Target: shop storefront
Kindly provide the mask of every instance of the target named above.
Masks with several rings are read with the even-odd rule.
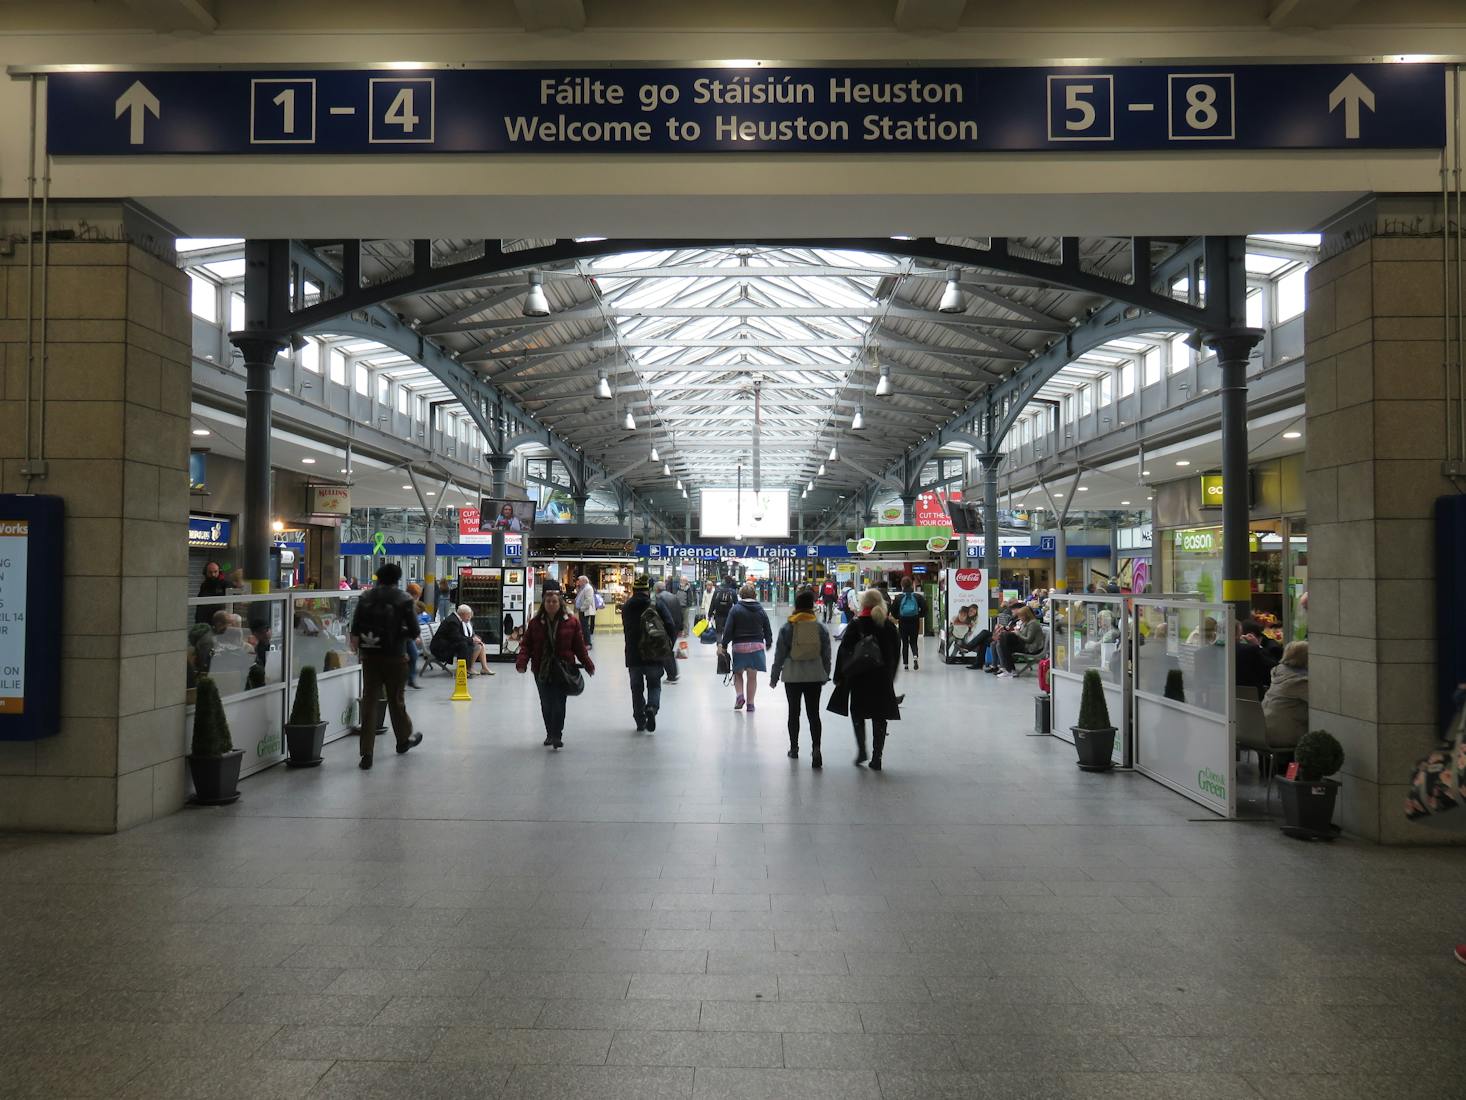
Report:
[[[1122,590],[1142,594],[1150,592],[1154,586],[1153,528],[1148,523],[1120,529],[1115,532],[1117,573],[1116,582]]]
[[[1275,640],[1282,641],[1305,638],[1307,631],[1308,536],[1303,496],[1303,455],[1292,455],[1252,467],[1249,527],[1249,573],[1253,614]],[[1208,601],[1219,599],[1222,589],[1222,534],[1217,483],[1193,477],[1155,487],[1155,542],[1159,551],[1159,589],[1171,594],[1193,593]]]

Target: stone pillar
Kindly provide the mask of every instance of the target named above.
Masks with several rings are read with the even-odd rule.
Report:
[[[35,399],[44,395],[46,477],[34,481],[30,491],[63,497],[65,512],[64,591],[58,595],[63,626],[61,733],[34,743],[0,743],[0,829],[112,832],[170,813],[181,806],[185,795],[184,730],[189,422],[191,391],[189,279],[172,264],[124,240],[130,213],[118,214],[115,240],[50,245],[46,363],[36,362]],[[5,383],[0,391],[0,492],[22,492],[27,244],[19,243],[10,254],[0,254],[0,347]],[[52,204],[52,226],[65,221],[65,209]],[[39,254],[35,279],[39,339]]]
[[[1419,218],[1386,217],[1378,206],[1342,233],[1325,238],[1327,256],[1309,272],[1306,319],[1307,499],[1309,530],[1310,727],[1331,732],[1344,746],[1340,821],[1346,831],[1388,843],[1437,843],[1466,840],[1408,824],[1401,808],[1412,764],[1438,740],[1435,710],[1432,512],[1434,499],[1457,491],[1441,472],[1446,449],[1442,325],[1442,249],[1437,201],[1433,236],[1375,236],[1404,224],[1430,235],[1432,206],[1424,203]]]

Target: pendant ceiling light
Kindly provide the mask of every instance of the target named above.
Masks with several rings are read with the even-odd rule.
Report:
[[[814,483],[811,479],[806,488],[806,492],[813,491],[814,487]]]
[[[832,445],[828,458],[829,463],[834,463],[839,461],[837,446]]]
[[[522,315],[526,317],[546,317],[550,315],[551,310],[542,285],[542,279],[539,271],[531,271],[528,276],[529,284],[529,289],[525,297],[522,309]]]
[[[650,457],[651,461],[655,462],[659,460],[659,454],[656,446],[653,444],[650,451]]]
[[[880,397],[889,397],[893,392],[890,375],[890,370],[889,366],[882,366],[880,370],[880,376],[875,391],[875,396]]]
[[[857,405],[851,425],[851,429],[857,431],[862,430],[864,426],[863,405]]]
[[[670,465],[664,462],[663,472],[665,477],[670,477],[671,475]]]
[[[676,488],[684,493],[684,497],[686,495],[686,491],[680,479],[676,480]]]
[[[824,476],[826,472],[825,464],[821,463],[817,471],[817,476]]]
[[[939,307],[939,312],[951,314],[964,312],[966,304],[965,295],[960,285],[960,269],[954,267],[949,269],[947,275],[947,284],[943,292]]]
[[[626,411],[623,423],[624,430],[631,431],[636,430],[636,423],[632,412],[629,407]]]
[[[595,390],[595,398],[599,400],[611,400],[613,396],[607,375],[604,368],[598,372],[598,378]]]

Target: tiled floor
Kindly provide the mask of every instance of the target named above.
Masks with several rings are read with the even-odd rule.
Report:
[[[320,770],[275,769],[247,780],[234,808],[190,811],[115,838],[0,837],[0,1097],[209,1097],[816,1098],[1099,1097],[1146,1098],[1462,1097],[1456,1050],[1466,1029],[1466,972],[1448,953],[1466,934],[1466,853],[1293,842],[1267,824],[1223,823],[1139,775],[1079,773],[1068,744],[1029,736],[1034,686],[931,664],[901,681],[908,702],[880,775],[852,767],[849,724],[828,715],[825,770],[786,759],[783,691],[761,693],[757,715],[735,714],[704,647],[666,693],[657,733],[635,734],[617,644],[604,639],[602,672],[572,705],[564,752],[544,750],[532,684],[502,666],[493,680],[473,680],[474,703],[452,705],[442,676],[409,700],[426,742],[405,758],[384,752],[370,774],[356,770],[353,743],[337,743]]]

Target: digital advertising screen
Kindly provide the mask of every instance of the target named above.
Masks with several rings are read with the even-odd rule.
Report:
[[[733,488],[700,490],[701,537],[709,538],[777,539],[789,537],[789,507],[787,490],[755,492],[749,488],[740,492]]]
[[[487,534],[499,531],[507,533],[525,533],[533,530],[536,516],[536,502],[528,500],[513,500],[490,498],[483,498],[480,516],[480,533]]]

